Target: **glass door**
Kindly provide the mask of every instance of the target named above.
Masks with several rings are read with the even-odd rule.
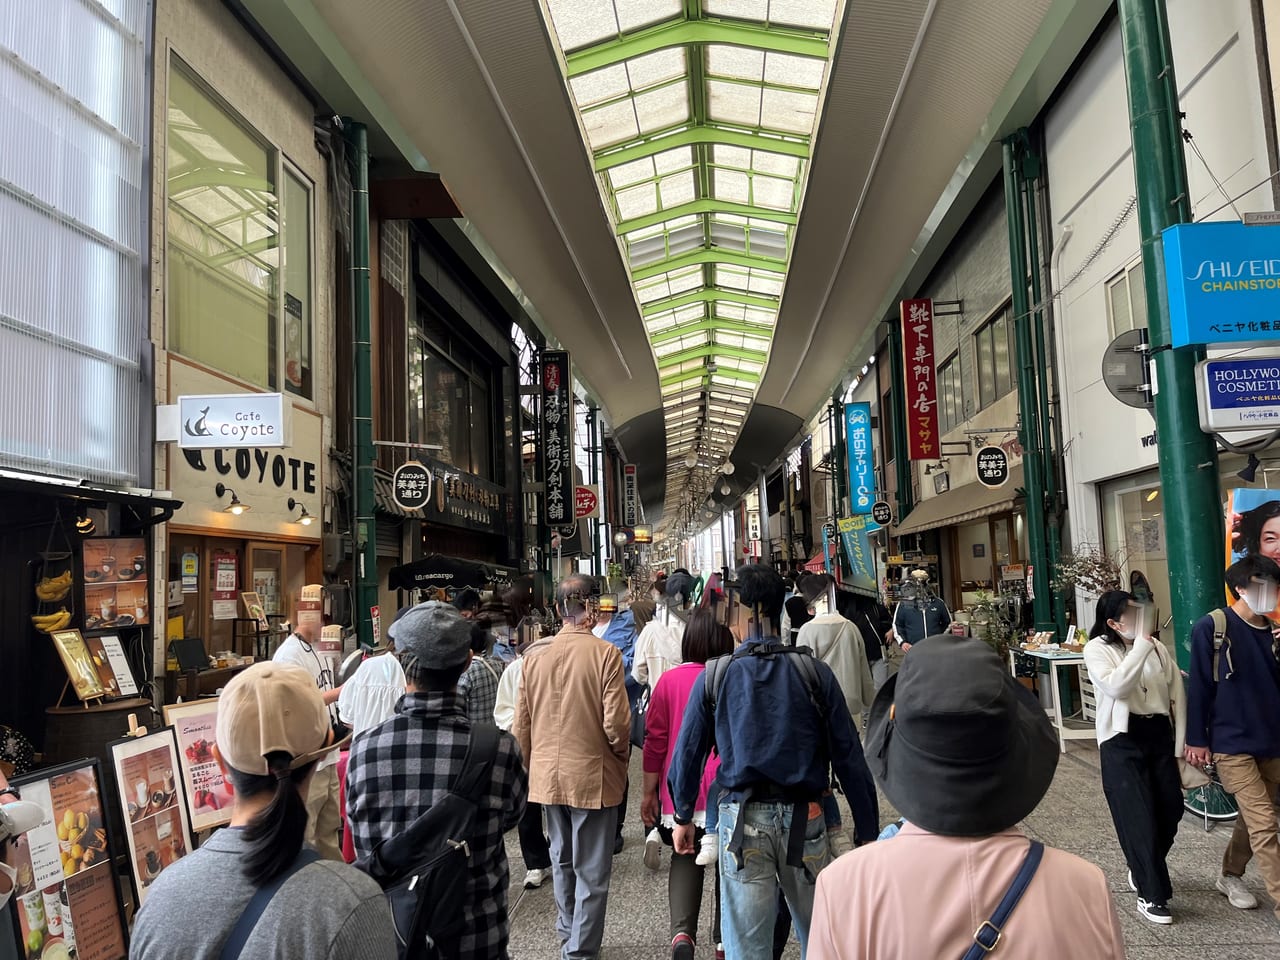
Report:
[[[285,547],[276,544],[250,543],[248,551],[248,561],[245,579],[246,589],[257,593],[267,616],[288,615]]]

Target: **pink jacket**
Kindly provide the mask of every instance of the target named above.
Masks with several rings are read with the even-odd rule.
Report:
[[[905,957],[961,957],[969,947],[975,930],[991,915],[1011,883],[1028,849],[1028,839],[1015,828],[986,838],[943,837],[907,823],[895,838],[866,845],[834,861],[819,874],[807,952],[808,960],[882,960]],[[1105,878],[1100,868],[1064,851],[1046,847],[1041,865],[1002,931],[998,956],[1010,960],[1050,955],[1056,960],[1123,960],[1125,953],[1120,927]]]
[[[674,814],[674,809],[667,782],[669,768],[691,690],[704,669],[704,665],[699,663],[683,663],[664,671],[652,691],[646,718],[646,731],[643,755],[643,768],[646,773],[660,773],[660,795],[662,814]],[[708,789],[719,768],[719,756],[713,753],[707,763],[695,809],[706,810]]]

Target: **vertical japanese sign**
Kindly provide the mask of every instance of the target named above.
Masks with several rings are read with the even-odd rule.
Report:
[[[542,354],[541,373],[542,397],[542,470],[544,486],[545,519],[548,524],[568,526],[574,523],[573,424],[570,361],[568,351],[547,351]]]
[[[235,553],[220,551],[214,553],[212,560],[213,580],[211,598],[212,618],[216,620],[234,619],[238,613],[238,558]]]
[[[876,590],[875,561],[868,535],[880,526],[865,514],[848,518],[840,518],[837,522],[838,531],[851,569],[851,574],[845,581],[849,586],[869,590]]]
[[[865,402],[846,403],[844,410],[851,512],[856,515],[870,514],[875,500],[875,487],[872,449],[870,404]]]
[[[939,431],[937,409],[933,323],[933,305],[930,299],[902,300],[901,311],[903,331],[906,409],[908,428],[909,460],[937,460],[939,453]]]
[[[622,522],[624,526],[634,526],[638,521],[638,495],[637,468],[635,464],[628,463],[623,465],[623,515]]]

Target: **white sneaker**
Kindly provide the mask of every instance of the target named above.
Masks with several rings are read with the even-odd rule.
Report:
[[[646,868],[655,871],[660,868],[662,846],[661,835],[656,827],[650,830],[645,838],[643,861]]]
[[[1217,890],[1226,895],[1231,905],[1239,909],[1252,909],[1257,907],[1258,903],[1256,897],[1246,888],[1241,877],[1222,875],[1216,881],[1215,886]]]
[[[705,833],[701,840],[699,850],[695,858],[695,864],[699,866],[708,866],[716,863],[719,855],[718,833]]]
[[[543,885],[550,876],[550,868],[535,868],[527,871],[523,883],[524,889],[534,889]]]
[[[1130,870],[1127,877],[1129,887],[1131,891],[1136,893],[1138,890],[1134,881],[1132,871]]]
[[[1138,913],[1153,923],[1165,925],[1174,923],[1171,912],[1166,904],[1151,902],[1139,897],[1137,901],[1137,909]]]

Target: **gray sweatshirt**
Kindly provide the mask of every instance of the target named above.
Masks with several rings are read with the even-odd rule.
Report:
[[[397,946],[387,900],[377,883],[364,873],[343,863],[320,861],[304,867],[284,884],[273,898],[245,944],[240,960],[397,960]],[[151,887],[145,904],[137,915],[130,948],[130,960],[218,960],[224,944],[254,893],[240,867],[247,846],[240,829],[220,829],[199,849],[164,870]]]

